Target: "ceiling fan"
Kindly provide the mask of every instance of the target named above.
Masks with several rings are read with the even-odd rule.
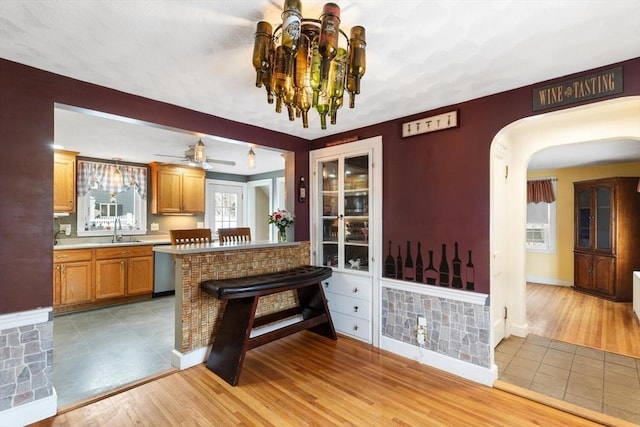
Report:
[[[189,146],[182,157],[162,154],[154,154],[155,156],[168,157],[179,159],[184,162],[188,162],[189,166],[198,166],[204,169],[210,169],[212,168],[211,164],[218,164],[230,166],[235,166],[237,162],[233,161],[216,159],[208,158],[206,155],[204,143],[199,139],[198,144]]]

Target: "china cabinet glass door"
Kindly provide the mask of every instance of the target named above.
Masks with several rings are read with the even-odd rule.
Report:
[[[317,167],[319,184],[322,202],[319,207],[322,226],[318,258],[322,264],[338,268],[365,271],[369,271],[369,227],[370,219],[369,215],[370,197],[370,157],[369,153],[364,153],[319,160]]]

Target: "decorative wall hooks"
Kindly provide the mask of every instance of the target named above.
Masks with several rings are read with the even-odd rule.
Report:
[[[403,123],[402,128],[402,136],[403,138],[426,133],[452,128],[458,127],[458,110],[454,110],[449,112],[409,122]]]

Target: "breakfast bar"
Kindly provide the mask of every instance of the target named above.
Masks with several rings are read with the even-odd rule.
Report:
[[[304,266],[310,264],[310,245],[308,241],[300,242],[287,242],[254,241],[240,243],[222,244],[218,242],[199,244],[190,244],[153,247],[155,252],[173,254],[175,264],[175,338],[172,359],[173,366],[182,369],[201,363],[207,359],[207,355],[218,331],[227,301],[217,298],[201,290],[201,283],[210,280],[224,280],[275,273]],[[256,310],[255,315],[262,316],[298,307],[298,299],[295,291],[285,291],[260,297]]]

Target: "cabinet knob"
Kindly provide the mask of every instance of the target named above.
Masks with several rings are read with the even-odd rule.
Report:
[[[357,331],[358,329],[358,325],[354,325],[353,328],[354,331]]]
[[[353,293],[358,293],[358,288],[357,287],[353,289]]]

